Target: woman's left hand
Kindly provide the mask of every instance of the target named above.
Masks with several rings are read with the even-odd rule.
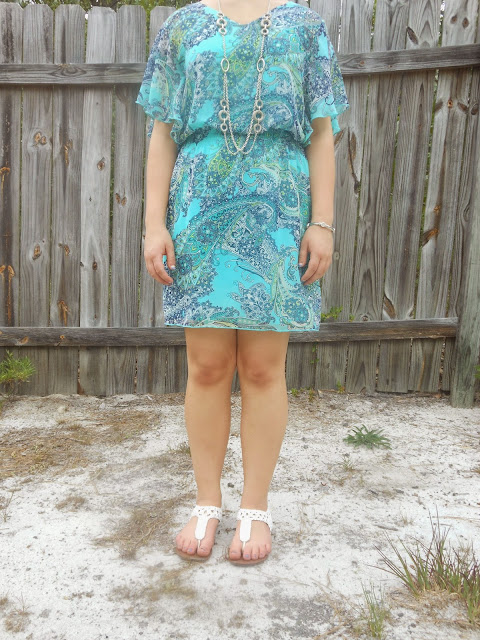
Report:
[[[309,255],[308,267],[301,279],[304,284],[310,284],[319,279],[326,273],[332,262],[333,249],[334,245],[333,238],[333,233],[327,228],[312,225],[306,229],[301,242],[299,257],[299,266],[305,266],[307,259],[307,255]]]

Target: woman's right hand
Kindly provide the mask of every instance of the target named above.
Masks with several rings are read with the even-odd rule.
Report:
[[[165,285],[169,285],[173,283],[173,279],[167,274],[163,261],[163,256],[167,256],[167,264],[170,269],[175,269],[175,257],[173,241],[170,234],[164,225],[153,230],[148,230],[145,235],[144,256],[148,273],[156,280]]]

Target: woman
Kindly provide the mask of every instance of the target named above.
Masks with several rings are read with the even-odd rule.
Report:
[[[190,519],[176,537],[175,551],[185,559],[204,560],[210,557],[217,527],[222,517],[221,475],[230,431],[230,396],[232,379],[237,368],[242,396],[241,436],[244,484],[235,533],[226,556],[234,564],[252,565],[263,561],[271,551],[272,516],[268,506],[268,492],[286,429],[288,407],[285,374],[285,361],[290,331],[306,331],[319,329],[321,302],[320,279],[332,263],[335,160],[333,135],[340,130],[336,117],[349,106],[336,56],[321,17],[309,8],[280,0],[206,0],[182,7],[167,18],[153,43],[137,101],[152,119],[148,131],[146,227],[144,256],[149,274],[164,285],[165,325],[185,327],[188,369],[185,403],[185,418],[197,489],[197,500]]]

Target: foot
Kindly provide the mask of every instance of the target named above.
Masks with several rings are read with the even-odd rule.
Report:
[[[195,536],[195,529],[198,518],[193,516],[186,525],[177,535],[175,540],[177,549],[193,556],[196,552],[199,556],[208,556],[214,543],[216,531],[219,521],[217,518],[210,518],[207,524],[205,536],[201,542],[200,546],[197,551],[198,542]],[[221,507],[221,497],[220,500],[210,501],[212,500],[197,500],[196,504],[199,506],[216,506]]]
[[[255,560],[264,558],[271,552],[272,544],[270,528],[265,522],[254,520],[251,524],[251,532],[250,539],[246,542],[242,555],[242,549],[243,543],[240,539],[240,521],[237,521],[236,531],[232,540],[229,551],[229,558],[233,560],[238,560],[243,557],[244,560]],[[248,506],[243,508],[257,508]],[[266,510],[266,507],[262,506],[262,510]]]

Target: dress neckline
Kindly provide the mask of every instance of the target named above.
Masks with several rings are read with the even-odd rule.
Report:
[[[243,27],[248,26],[260,20],[266,14],[263,14],[258,18],[247,23],[240,23],[230,18],[224,14],[225,19],[230,22],[238,26]],[[207,5],[200,0],[197,3],[205,9],[210,11],[217,15],[219,14],[219,10]],[[287,6],[294,4],[295,5],[297,4],[291,0],[288,1],[280,5],[278,5],[269,10],[271,14],[278,9]]]

